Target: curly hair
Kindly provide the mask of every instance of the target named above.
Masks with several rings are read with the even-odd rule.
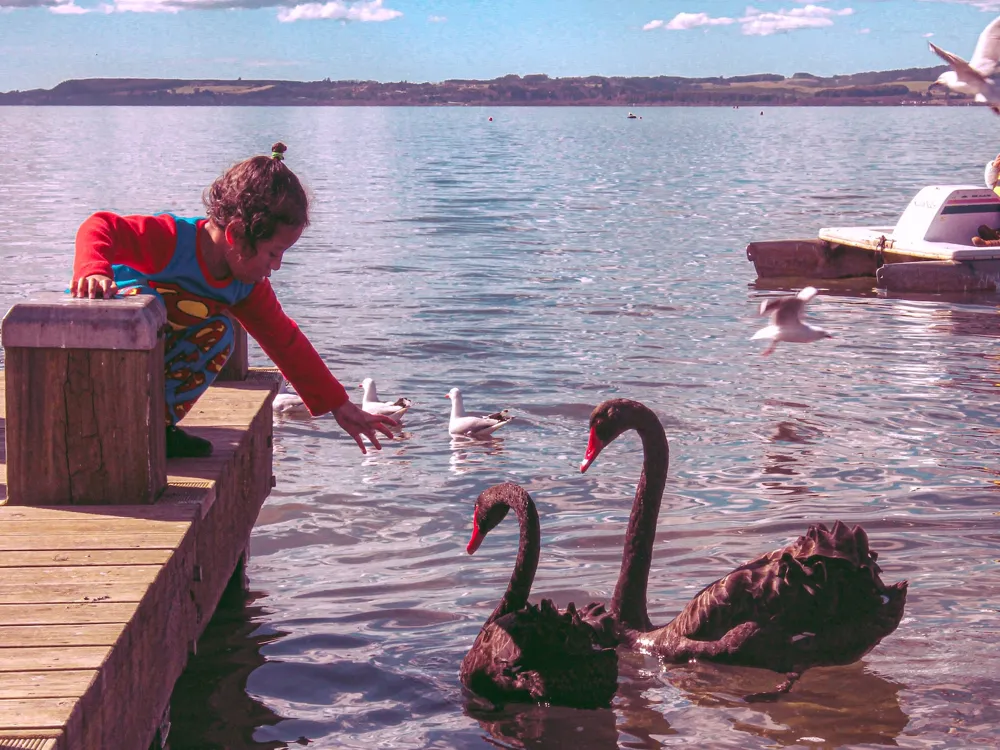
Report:
[[[285,144],[278,142],[273,145],[271,156],[255,156],[235,164],[213,182],[203,195],[203,201],[207,209],[207,217],[219,227],[226,227],[234,220],[242,224],[242,234],[251,250],[255,250],[258,242],[272,237],[280,225],[303,227],[308,225],[308,197],[298,178],[284,163]]]

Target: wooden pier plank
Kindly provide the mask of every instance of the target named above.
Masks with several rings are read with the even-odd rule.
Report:
[[[6,626],[27,625],[90,624],[125,623],[131,620],[136,611],[138,603],[100,602],[98,603],[37,603],[28,607],[18,604],[0,604],[0,625]]]
[[[124,566],[161,565],[169,559],[172,548],[160,549],[138,548],[134,549],[90,549],[6,551],[0,550],[0,568],[21,568],[67,566]]]
[[[33,551],[88,550],[120,550],[141,549],[172,550],[176,548],[182,535],[177,533],[92,534],[86,533],[75,535],[49,535],[40,537],[27,534],[5,535],[0,526],[0,552]]]
[[[16,698],[12,699],[0,699],[0,736],[9,729],[60,729],[67,724],[76,704],[75,698]]]
[[[0,625],[0,649],[20,647],[43,647],[110,646],[117,642],[124,628],[124,623],[76,623],[72,624],[50,624],[44,628],[33,625]],[[8,652],[0,650],[0,671],[11,671],[7,662]]]
[[[17,507],[4,506],[6,466],[0,453],[0,746],[66,750],[106,747],[145,749],[186,661],[191,644],[202,633],[246,544],[256,516],[271,484],[271,402],[280,380],[271,373],[250,381],[212,386],[185,421],[185,429],[213,440],[216,452],[210,459],[172,460],[167,463],[169,487],[157,503],[149,506]],[[3,415],[4,379],[0,370],[0,411]],[[7,744],[14,741],[43,742],[47,745]]]
[[[101,668],[111,652],[111,646],[40,647],[30,648],[0,648],[0,672],[69,670],[95,670]]]
[[[59,670],[57,671],[24,671],[16,673],[0,672],[0,699],[27,698],[71,698],[80,696],[88,689],[99,673],[95,670]]]

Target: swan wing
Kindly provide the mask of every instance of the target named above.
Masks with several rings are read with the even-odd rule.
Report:
[[[985,27],[979,37],[973,54],[968,65],[985,77],[992,77],[997,69],[1000,56],[1000,16]]]
[[[887,587],[879,577],[876,553],[870,550],[865,530],[837,522],[832,530],[821,524],[814,525],[793,543],[757,558],[703,589],[670,624],[639,639],[662,656],[676,661],[699,658],[764,667],[780,671],[795,671],[811,666],[851,663],[865,654],[898,626],[905,605],[906,581]]]

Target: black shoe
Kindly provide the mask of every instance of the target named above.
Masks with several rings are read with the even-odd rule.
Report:
[[[977,232],[978,236],[984,240],[995,240],[1000,239],[1000,234],[994,229],[985,224],[979,226]]]
[[[166,431],[166,458],[207,457],[212,454],[213,448],[211,441],[190,434],[174,426],[167,426]]]

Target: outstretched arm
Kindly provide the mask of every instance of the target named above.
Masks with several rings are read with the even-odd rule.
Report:
[[[366,436],[377,449],[381,448],[377,435],[378,431],[392,439],[390,428],[398,423],[389,417],[367,413],[351,402],[345,389],[329,370],[307,338],[283,310],[268,280],[255,284],[254,290],[243,300],[231,308],[232,312],[292,385],[313,416],[332,412],[338,423],[358,444],[363,453],[367,452],[360,436]]]

